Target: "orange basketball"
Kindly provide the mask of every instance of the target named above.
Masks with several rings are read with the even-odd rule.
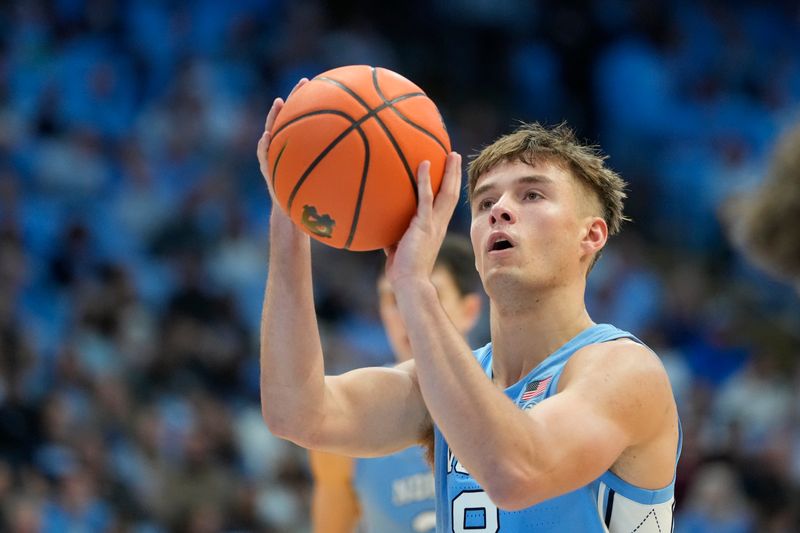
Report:
[[[418,196],[416,174],[419,164],[425,160],[431,161],[431,179],[434,192],[439,190],[450,142],[442,119],[435,105],[418,86],[400,75],[386,69],[361,65],[342,67],[325,72],[312,79],[288,98],[273,127],[268,157],[272,183],[279,204],[297,225],[312,237],[333,247],[359,251],[379,249],[395,244],[401,238],[416,210]]]

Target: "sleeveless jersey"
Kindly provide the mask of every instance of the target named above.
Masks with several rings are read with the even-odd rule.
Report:
[[[437,509],[437,532],[546,532],[667,533],[672,532],[675,476],[669,485],[659,490],[648,490],[633,486],[609,471],[587,485],[571,492],[518,511],[512,512],[498,509],[452,453],[439,429],[435,427],[435,466]],[[559,379],[566,363],[576,351],[588,345],[626,338],[642,343],[631,334],[606,324],[598,324],[584,330],[544,360],[523,379],[505,390],[506,395],[522,409],[527,410],[556,393]],[[487,376],[492,377],[492,347],[490,343],[474,352]],[[680,452],[682,437],[681,433],[676,454],[676,465]]]
[[[431,533],[435,531],[435,519],[434,482],[433,473],[424,458],[424,450],[419,446],[413,446],[400,452],[383,457],[356,459],[354,484],[360,503],[362,517],[360,531],[367,533],[413,533],[422,532]]]

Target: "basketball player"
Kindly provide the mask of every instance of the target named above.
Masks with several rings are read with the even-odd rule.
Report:
[[[729,213],[733,234],[733,239],[759,265],[776,276],[794,283],[800,293],[800,226],[797,222],[800,218],[800,125],[796,125],[781,138],[771,159],[769,174],[762,185],[753,195],[742,198]]]
[[[312,530],[317,533],[352,533],[360,521],[362,531],[380,533],[433,532],[435,527],[434,478],[422,447],[415,446],[385,457],[355,460],[349,457],[318,451],[310,451],[311,468],[314,480],[312,504]],[[469,239],[456,235],[448,235],[444,241],[431,276],[444,310],[458,331],[464,336],[471,330],[479,316],[481,300],[477,292],[477,276],[473,267],[474,259]],[[411,350],[390,284],[384,275],[378,281],[380,313],[398,364],[411,360]]]
[[[269,272],[262,325],[261,390],[263,417],[273,432],[304,447],[355,456],[386,455],[422,441],[434,425],[437,531],[654,532],[671,529],[674,476],[680,441],[678,414],[667,375],[657,356],[627,332],[591,320],[583,301],[587,274],[611,233],[616,232],[622,220],[623,182],[593,149],[580,145],[566,127],[549,130],[530,123],[488,145],[470,165],[468,188],[472,213],[471,237],[476,266],[489,299],[492,343],[472,352],[443,310],[430,276],[460,191],[461,157],[455,153],[448,155],[442,186],[435,200],[431,191],[428,162],[418,167],[419,210],[399,243],[387,251],[386,276],[392,286],[414,358],[396,367],[359,369],[340,376],[326,377],[314,311],[308,238],[278,208],[272,211]],[[268,178],[266,153],[270,128],[283,103],[276,98],[258,148],[262,172]]]

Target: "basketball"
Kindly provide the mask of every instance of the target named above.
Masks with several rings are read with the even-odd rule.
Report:
[[[299,227],[313,238],[330,246],[356,251],[381,249],[399,242],[416,210],[418,194],[416,174],[419,163],[428,159],[431,164],[431,182],[434,193],[438,192],[450,143],[445,126],[436,106],[417,85],[400,75],[387,69],[359,65],[341,67],[322,73],[301,87],[288,98],[272,129],[268,157],[271,182],[279,205]]]

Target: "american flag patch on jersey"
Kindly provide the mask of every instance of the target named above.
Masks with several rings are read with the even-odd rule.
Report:
[[[524,402],[528,401],[544,393],[552,379],[553,375],[543,379],[533,380],[526,385],[520,400]]]

